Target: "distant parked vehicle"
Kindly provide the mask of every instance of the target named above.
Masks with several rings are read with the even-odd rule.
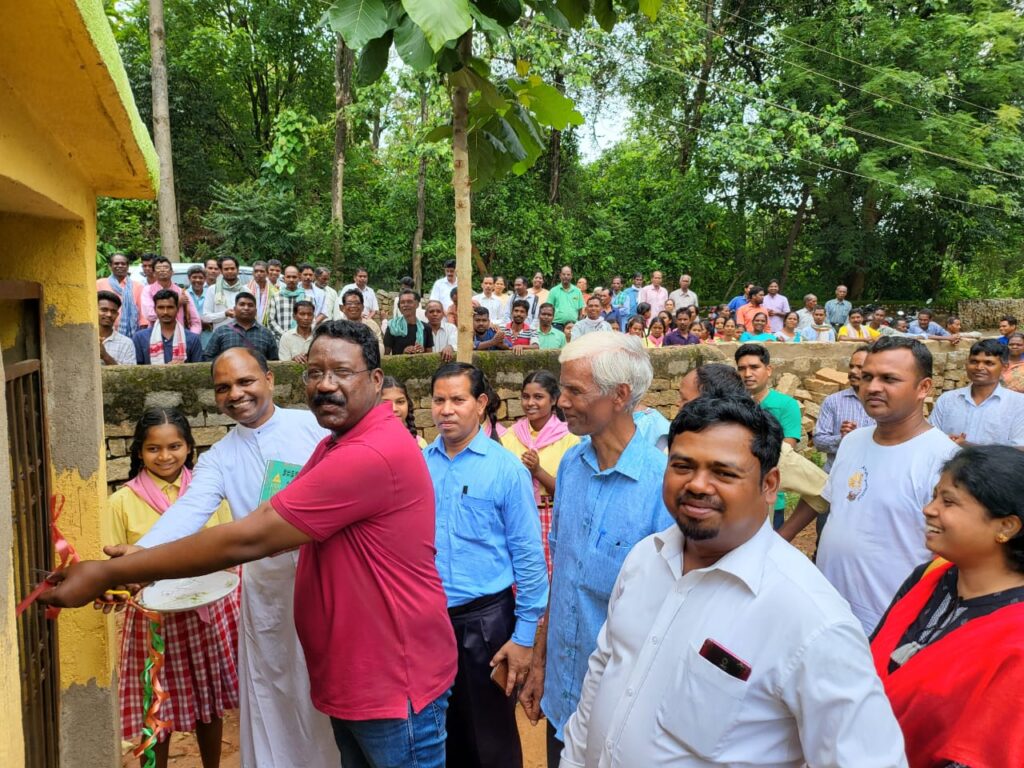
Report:
[[[188,277],[188,270],[194,266],[204,267],[204,263],[172,263],[173,270],[172,281],[181,288],[187,288],[189,284]],[[144,279],[141,265],[132,265],[129,269],[129,274],[133,280],[144,282]],[[243,283],[248,283],[252,278],[252,268],[249,266],[239,266],[239,275]]]

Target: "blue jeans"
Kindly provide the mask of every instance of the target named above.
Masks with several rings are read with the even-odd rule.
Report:
[[[360,721],[331,718],[336,743],[339,749],[343,768],[445,768],[446,712],[450,691],[446,691],[416,714],[409,703],[407,719],[383,719]]]

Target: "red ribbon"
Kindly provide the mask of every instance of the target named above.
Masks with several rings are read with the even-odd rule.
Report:
[[[60,561],[53,573],[60,571],[72,563],[77,563],[81,560],[73,546],[62,533],[56,524],[62,513],[66,498],[61,494],[53,494],[50,499],[50,530],[54,548]],[[48,589],[54,585],[47,579],[36,586],[15,608],[15,617],[19,616]],[[49,605],[45,610],[45,618],[54,619],[59,615],[60,609]]]

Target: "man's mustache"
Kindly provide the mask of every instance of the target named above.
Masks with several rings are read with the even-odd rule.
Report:
[[[676,501],[677,505],[689,505],[710,508],[720,512],[724,507],[720,498],[713,496],[693,494],[684,491],[676,495]]]
[[[338,395],[327,393],[318,393],[311,399],[311,407],[319,407],[325,405],[333,405],[342,408],[346,406],[346,400]]]

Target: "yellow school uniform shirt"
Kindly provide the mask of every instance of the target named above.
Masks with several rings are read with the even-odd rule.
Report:
[[[122,487],[108,498],[108,508],[111,516],[113,533],[112,544],[127,544],[134,545],[159,519],[160,515],[139,497],[128,487]],[[177,500],[180,487],[180,476],[172,483],[168,483],[149,472],[151,480],[166,494],[172,504]],[[233,521],[227,501],[222,501],[206,524],[206,528]]]
[[[579,437],[570,433],[538,451],[541,468],[555,478],[558,467],[565,453],[572,447],[579,443]],[[528,450],[516,436],[510,428],[501,438],[501,444],[519,458]],[[537,432],[531,429],[531,436],[536,438]]]

